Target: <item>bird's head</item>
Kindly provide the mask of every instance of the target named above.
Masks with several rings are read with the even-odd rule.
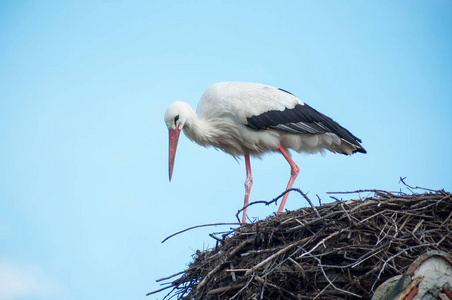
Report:
[[[169,131],[169,180],[171,181],[175,158],[178,141],[180,133],[188,119],[189,119],[189,115],[192,110],[187,103],[178,101],[171,104],[167,109],[165,113],[164,119]]]
[[[176,101],[169,105],[165,113],[164,119],[167,126],[169,130],[177,130],[181,131],[189,117],[189,114],[191,110],[190,106],[186,102]]]

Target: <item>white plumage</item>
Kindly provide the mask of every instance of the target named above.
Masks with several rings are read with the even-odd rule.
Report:
[[[351,155],[355,152],[367,153],[358,142],[362,142],[348,131],[330,118],[318,112],[287,91],[262,84],[239,82],[224,82],[215,84],[208,88],[199,102],[196,113],[186,102],[174,102],[167,109],[165,115],[165,122],[169,130],[170,140],[169,173],[171,179],[179,133],[182,129],[189,139],[203,146],[212,146],[228,153],[235,157],[243,155],[245,158],[247,173],[245,200],[245,206],[247,205],[252,182],[251,170],[248,156],[257,156],[270,151],[280,151],[288,161],[292,169],[292,175],[287,188],[290,189],[298,173],[298,168],[285,151],[290,148],[298,152],[316,153],[325,150]],[[282,212],[288,193],[283,198],[278,213]],[[243,214],[242,222],[246,223],[246,208]]]

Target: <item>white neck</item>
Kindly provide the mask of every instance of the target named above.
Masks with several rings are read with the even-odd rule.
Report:
[[[205,146],[210,145],[213,137],[211,133],[215,130],[208,121],[200,120],[194,110],[188,105],[187,114],[187,119],[184,125],[183,130],[186,136],[191,140],[195,142],[200,145]]]

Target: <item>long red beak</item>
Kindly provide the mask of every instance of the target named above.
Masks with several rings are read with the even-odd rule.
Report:
[[[169,181],[171,181],[173,170],[175,159],[176,151],[179,137],[181,130],[177,128],[173,130],[169,128]]]

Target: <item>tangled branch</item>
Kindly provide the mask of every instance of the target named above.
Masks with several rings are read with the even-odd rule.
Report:
[[[173,288],[167,296],[179,299],[346,299],[369,299],[377,286],[390,277],[404,273],[410,264],[420,255],[432,249],[452,253],[452,195],[444,191],[433,191],[424,189],[422,194],[407,194],[374,190],[375,197],[345,201],[337,201],[317,207],[313,206],[271,217],[253,224],[247,224],[234,230],[232,235],[217,239],[217,246],[213,249],[202,252],[198,251],[193,261],[178,279],[173,279],[176,275],[168,277],[169,283],[164,289]],[[411,190],[422,189],[418,187],[407,187]],[[277,201],[282,195],[269,203]]]

